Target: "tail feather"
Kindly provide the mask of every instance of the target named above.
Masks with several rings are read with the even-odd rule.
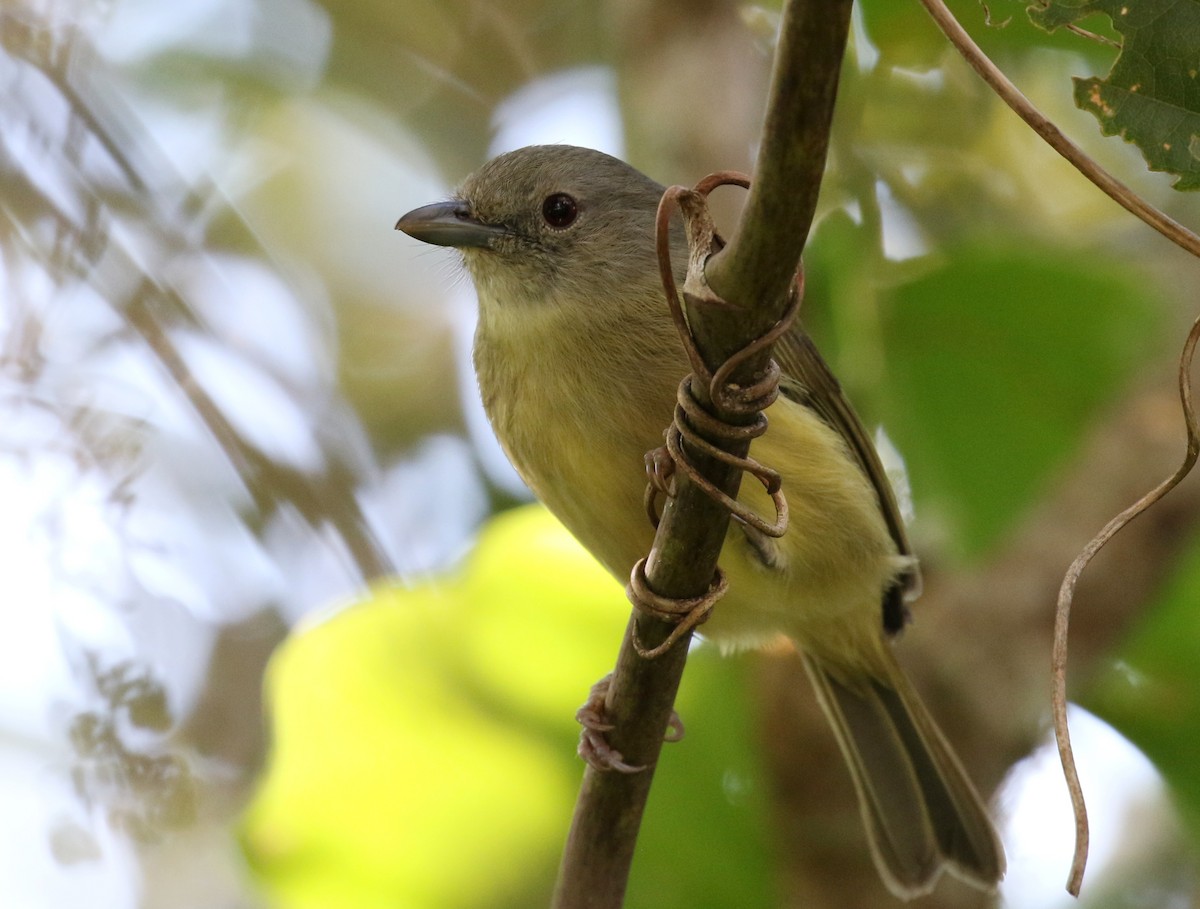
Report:
[[[910,899],[930,892],[944,869],[985,890],[993,890],[1006,869],[1003,851],[986,809],[954,754],[896,663],[889,656],[888,678],[850,687],[809,655],[803,661],[824,711],[830,720],[851,772],[875,862],[888,888],[900,898]]]

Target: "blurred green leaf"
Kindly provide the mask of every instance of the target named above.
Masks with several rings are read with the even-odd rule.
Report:
[[[1097,412],[1118,393],[1146,351],[1161,319],[1151,297],[1126,269],[1039,250],[993,246],[961,247],[923,273],[890,289],[883,304],[887,375],[883,395],[888,430],[909,460],[917,503],[931,503],[963,553],[978,554],[1003,533],[1045,487],[1051,473],[1062,465]]]
[[[590,685],[611,668],[629,610],[618,586],[547,512],[529,505],[491,520],[458,576],[407,588],[387,587],[288,641],[273,660],[268,693],[275,740],[270,765],[242,826],[245,850],[276,905],[293,909],[380,907],[514,907],[547,901],[582,768],[574,753],[578,728],[572,717]],[[679,701],[691,729],[685,743],[669,748],[661,763],[631,886],[630,906],[690,907],[769,904],[771,880],[762,791],[739,663],[696,654]]]
[[[1048,31],[1098,13],[1106,14],[1122,37],[1122,47],[1107,78],[1075,78],[1075,104],[1095,115],[1105,136],[1119,135],[1138,146],[1151,170],[1169,172],[1179,177],[1174,186],[1178,190],[1200,190],[1200,160],[1194,148],[1195,137],[1200,134],[1200,4],[1192,0],[1049,0],[1030,9],[1030,19]]]
[[[722,657],[707,646],[691,655],[677,707],[688,731],[683,742],[668,746],[657,770],[630,879],[626,909],[725,909],[732,906],[772,906],[779,905],[767,801],[767,782],[759,760],[758,733],[751,701],[748,660]]]
[[[1200,649],[1200,540],[1196,540],[1140,627],[1120,649],[1110,669],[1094,685],[1083,703],[1137,744],[1159,769],[1176,795],[1176,803],[1193,835],[1200,838],[1200,660],[1196,659]]]
[[[387,587],[288,641],[272,661],[268,690],[275,742],[269,767],[244,823],[244,841],[255,868],[279,905],[290,907],[465,907],[506,905],[506,896],[551,878],[574,792],[572,709],[595,679],[604,637],[615,643],[621,631],[620,592],[604,572],[538,509],[524,509],[493,520],[459,577],[409,588]],[[509,712],[545,713],[548,690],[559,701],[556,735],[513,719]],[[492,649],[506,656],[502,667],[486,665],[474,679],[462,669],[472,653]],[[555,640],[528,634],[533,624],[573,631]],[[576,629],[595,628],[611,611],[610,633],[592,638]],[[563,681],[563,664],[575,666],[574,679]]]
[[[861,5],[868,35],[878,47],[885,65],[925,71],[941,66],[947,53],[953,53],[944,37],[928,15],[916,4],[897,3],[892,0],[865,0]],[[947,0],[947,5],[966,29],[990,57],[1004,63],[1015,56],[1032,49],[1047,47],[1069,48],[1080,53],[1099,56],[1104,53],[1103,49],[1064,35],[1051,37],[1030,28],[1015,11],[1012,4],[1000,2],[983,3],[978,0]]]

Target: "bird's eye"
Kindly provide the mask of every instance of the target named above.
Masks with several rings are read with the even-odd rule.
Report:
[[[542,213],[545,221],[551,228],[562,229],[568,227],[575,221],[578,215],[578,205],[575,199],[567,193],[553,193],[545,199],[542,206]]]

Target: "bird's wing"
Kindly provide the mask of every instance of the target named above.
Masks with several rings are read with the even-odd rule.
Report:
[[[794,328],[776,342],[773,355],[782,369],[781,393],[786,397],[812,410],[845,440],[847,447],[875,490],[885,522],[900,554],[909,557],[913,555],[893,489],[875,447],[857,415],[842,391],[840,384],[807,334],[801,328]],[[914,560],[913,568],[903,576],[900,583],[884,597],[884,628],[890,632],[898,632],[908,618],[904,603],[918,595],[920,588],[920,576]]]

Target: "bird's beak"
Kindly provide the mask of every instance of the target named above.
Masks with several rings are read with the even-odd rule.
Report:
[[[466,204],[460,201],[453,201],[426,205],[413,210],[402,216],[394,227],[420,241],[440,246],[489,248],[494,239],[508,232],[501,226],[485,224],[472,217]]]

